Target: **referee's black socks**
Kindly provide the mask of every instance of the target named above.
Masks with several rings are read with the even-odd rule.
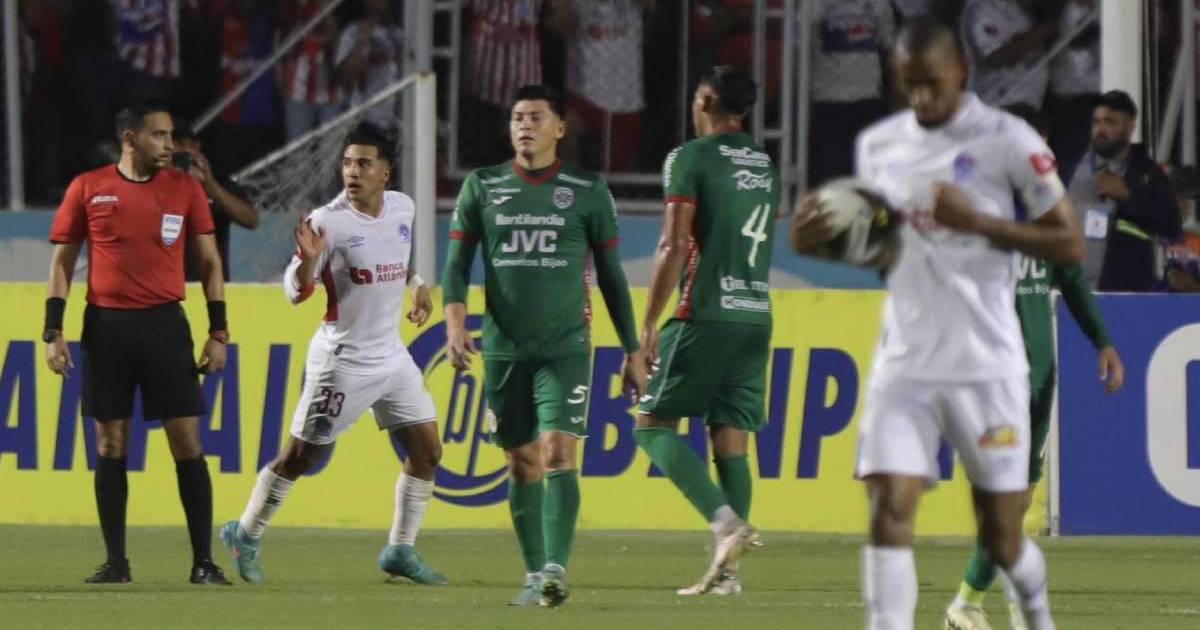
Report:
[[[123,563],[126,559],[126,509],[128,493],[127,474],[127,458],[109,458],[98,455],[95,466],[94,487],[99,519],[106,548],[108,562]]]
[[[177,478],[180,497],[184,508],[193,554],[193,564],[198,564],[204,561],[211,561],[211,542],[213,522],[212,507],[212,485],[205,458],[202,456],[196,459],[176,461]]]

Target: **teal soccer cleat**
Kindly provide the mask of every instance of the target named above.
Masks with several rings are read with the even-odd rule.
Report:
[[[382,551],[379,557],[379,565],[382,570],[392,576],[405,577],[419,584],[432,585],[445,585],[449,583],[446,577],[427,565],[419,553],[410,545],[392,545],[388,544]]]
[[[222,526],[219,532],[222,543],[228,549],[242,579],[250,583],[262,583],[264,577],[259,559],[261,542],[260,540],[251,539],[245,535],[237,520],[226,523]]]

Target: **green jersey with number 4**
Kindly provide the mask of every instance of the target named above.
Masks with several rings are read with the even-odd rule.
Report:
[[[673,150],[664,162],[663,177],[667,201],[692,203],[696,206],[689,252],[680,286],[680,301],[674,316],[680,319],[766,325],[771,324],[771,308],[768,283],[776,216],[781,196],[779,176],[770,156],[744,132],[714,134],[690,141]]]

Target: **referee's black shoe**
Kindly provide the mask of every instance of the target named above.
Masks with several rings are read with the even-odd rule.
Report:
[[[85,579],[85,583],[92,584],[127,584],[132,582],[131,569],[127,558],[122,560],[109,561],[100,566],[92,576]]]
[[[191,584],[212,585],[232,585],[231,581],[227,579],[221,568],[216,565],[210,560],[205,560],[192,567],[190,578]]]

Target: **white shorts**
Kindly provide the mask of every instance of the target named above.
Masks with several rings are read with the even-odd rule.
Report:
[[[860,433],[857,474],[860,478],[872,474],[899,474],[925,477],[933,483],[939,479],[937,455],[942,437],[953,446],[974,487],[991,492],[1014,492],[1027,490],[1029,482],[1030,432],[1028,378],[1022,377],[979,383],[941,383],[906,380],[894,380],[868,390]]]
[[[291,433],[294,437],[312,444],[331,444],[343,432],[355,423],[368,408],[373,411],[377,425],[380,430],[435,421],[436,413],[433,399],[425,384],[422,373],[408,355],[398,368],[384,373],[365,375],[338,370],[336,357],[331,356],[315,365],[311,362],[306,370],[304,387],[293,418]]]

